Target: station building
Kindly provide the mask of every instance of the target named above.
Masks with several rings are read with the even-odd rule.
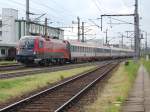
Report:
[[[9,8],[3,8],[2,11],[2,13],[0,17],[0,59],[7,57],[9,54],[9,49],[12,48],[16,47],[16,46],[18,42],[21,37],[26,35],[26,26],[27,22],[24,20],[23,19],[21,20],[18,19],[18,10],[13,9]],[[29,31],[31,35],[44,35],[45,33],[45,25],[33,22],[30,22],[29,27]],[[61,29],[48,26],[47,27],[47,35],[51,38],[53,38],[64,39],[64,30]]]

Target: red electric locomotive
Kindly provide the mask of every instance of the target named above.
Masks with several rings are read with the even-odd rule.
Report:
[[[48,38],[44,38],[40,36],[25,36],[20,39],[17,49],[17,61],[28,65],[29,64],[33,63],[37,63],[41,65],[49,65],[51,63],[63,63],[67,61],[69,61],[70,57],[70,53],[69,46],[70,46],[68,42],[63,40],[52,39]]]

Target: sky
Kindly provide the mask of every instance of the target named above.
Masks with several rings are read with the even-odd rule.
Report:
[[[85,26],[88,26],[85,28],[86,34],[86,39],[89,40],[97,38],[98,39],[103,39],[105,42],[105,32],[107,28],[108,30],[108,40],[110,43],[114,43],[118,44],[120,42],[121,38],[121,34],[126,35],[125,31],[133,31],[134,27],[133,24],[109,24],[112,23],[123,23],[121,21],[123,21],[127,23],[133,23],[133,17],[115,17],[109,18],[107,17],[103,18],[103,31],[99,28],[100,24],[100,18],[99,20],[101,14],[130,14],[134,13],[134,8],[135,0],[30,0],[30,12],[35,14],[37,15],[32,15],[29,17],[33,20],[38,17],[42,14],[47,13],[41,18],[41,22],[43,22],[45,17],[47,17],[49,22],[50,27],[51,26],[60,27],[60,28],[65,27],[65,35],[68,39],[72,38],[76,39],[77,37],[76,38],[77,25],[72,23],[73,20],[75,24],[77,20],[77,16],[79,16],[80,17],[82,22],[85,22]],[[150,19],[149,8],[150,0],[139,0],[139,4],[140,24],[140,29],[141,29],[148,32],[148,39],[150,35],[150,25],[149,23]],[[19,18],[25,18],[25,1],[27,0],[0,0],[0,12],[2,8],[13,8],[18,10],[19,14]],[[131,44],[131,39],[124,39],[126,45],[127,44]],[[67,28],[69,27],[75,27],[73,28]],[[143,42],[144,44],[144,40],[142,40]],[[117,19],[122,20],[118,21],[119,20]]]

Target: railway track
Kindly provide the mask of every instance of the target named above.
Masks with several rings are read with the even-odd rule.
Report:
[[[32,68],[30,69],[43,68],[48,68],[48,67],[44,67],[36,65],[26,66],[22,65],[18,63],[19,64],[15,64],[5,65],[0,66],[0,74],[3,74],[1,73],[9,71],[22,70],[29,69]],[[57,65],[50,65],[49,67],[56,67],[61,66],[74,65],[74,64],[67,63],[69,64]],[[76,63],[79,64],[89,64],[87,63]],[[95,63],[100,63],[98,62],[92,62]]]
[[[11,64],[13,65],[8,65],[0,66],[0,71],[4,71],[13,70],[17,70],[22,68],[26,68],[22,65],[18,64]]]
[[[15,73],[15,71],[8,73],[0,73],[0,79],[6,79],[18,77],[33,75],[37,75],[39,73],[53,72],[57,71],[70,69],[82,67],[87,66],[94,65],[98,65],[103,64],[108,62],[110,61],[105,62],[105,61],[103,62],[88,63],[80,64],[71,64],[71,65],[69,64],[61,66],[46,67],[30,68],[32,69],[27,70],[23,69],[25,70],[16,71]]]
[[[72,64],[68,63],[70,64],[56,65],[51,65],[47,67],[44,67],[37,65],[25,66],[20,64],[16,64],[10,65],[0,66],[0,72],[13,71],[18,70],[22,70],[30,68],[34,69],[38,68],[42,68],[55,67],[62,66],[73,65],[75,64]],[[87,64],[85,63],[76,63],[79,64]],[[96,63],[98,62],[94,62],[92,63]]]
[[[61,112],[65,110],[70,107],[73,103],[79,101],[81,96],[97,82],[107,75],[118,63],[118,62],[110,62],[100,67],[94,69],[83,74],[79,75],[57,85],[47,89],[41,92],[22,100],[13,104],[2,109],[0,109],[0,112]]]

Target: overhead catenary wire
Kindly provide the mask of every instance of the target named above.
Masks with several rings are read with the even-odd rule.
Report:
[[[63,9],[65,13],[69,13],[68,14],[73,16],[74,18],[75,14],[74,16],[71,11],[65,8],[58,3],[54,0],[51,0],[51,2],[53,2],[55,4],[59,6],[59,9],[60,7],[62,11]]]
[[[65,9],[61,10],[63,8],[59,9],[61,8],[54,8],[46,4],[40,3],[36,1],[34,2],[37,6],[38,5],[49,10],[50,8],[51,10],[51,12],[55,13],[57,16],[58,14],[57,13],[59,13],[59,15],[62,15],[64,16],[64,14],[72,17],[76,17],[76,16],[69,13],[69,15],[67,11],[65,11],[63,10]],[[33,2],[33,1],[32,0],[32,2]]]
[[[92,0],[94,3],[99,12],[101,12],[101,10],[98,5],[96,1],[94,0]]]
[[[126,24],[130,24],[134,25],[134,23],[131,23],[124,20],[113,18],[111,16],[111,19],[121,22],[125,23]]]
[[[25,12],[25,8],[21,7],[26,5],[23,4],[12,0],[10,1],[10,0],[7,0],[8,2],[7,2],[7,6],[9,3],[11,6],[12,4],[16,4],[17,6],[19,6],[19,9],[17,8],[17,10],[20,10],[21,9],[23,12]],[[3,2],[6,3],[6,2]],[[10,3],[10,2],[12,2]],[[11,3],[13,3],[11,4]]]
[[[34,3],[35,6],[36,2],[33,3],[32,1],[29,2],[32,2],[32,6],[31,4],[30,6],[31,11],[29,12],[33,14],[30,14],[36,16],[34,15],[39,15],[41,14],[32,13],[36,10],[41,11],[41,13],[44,12],[46,13],[46,11],[41,8],[33,7],[35,8],[32,7]],[[19,1],[12,0],[9,2],[13,2],[11,3],[18,5],[22,7],[22,6],[25,7],[25,4],[23,3],[17,2]],[[55,18],[60,18],[55,16],[57,15],[52,15],[56,13],[51,14],[53,13],[48,13]],[[25,9],[23,9],[23,12],[25,12]]]

